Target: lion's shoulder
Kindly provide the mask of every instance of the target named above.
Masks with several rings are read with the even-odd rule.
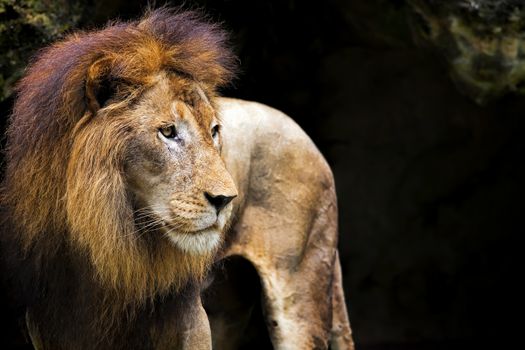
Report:
[[[300,137],[307,137],[301,128],[286,114],[279,110],[259,102],[250,101],[239,99],[225,97],[217,98],[218,110],[222,120],[227,123],[229,127],[240,127],[250,129],[257,132],[262,133],[266,130],[272,129],[292,135],[295,134]]]
[[[318,158],[318,162],[325,163],[324,158],[309,136],[304,131],[291,117],[279,110],[258,102],[223,97],[217,99],[218,111],[224,127],[225,141],[228,151],[249,155],[253,157],[253,152],[264,152],[263,158],[274,157],[281,159],[287,156],[310,158]]]

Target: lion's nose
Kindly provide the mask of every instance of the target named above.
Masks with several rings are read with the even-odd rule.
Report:
[[[205,196],[207,199],[216,209],[217,215],[233,198],[237,197],[235,196],[213,195],[209,193],[205,192]]]

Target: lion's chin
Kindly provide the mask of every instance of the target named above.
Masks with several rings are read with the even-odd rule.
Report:
[[[212,228],[192,233],[169,233],[167,236],[176,247],[185,252],[194,255],[199,255],[208,254],[217,249],[221,241],[221,235],[219,230]]]

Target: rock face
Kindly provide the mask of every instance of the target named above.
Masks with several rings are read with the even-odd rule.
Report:
[[[517,0],[458,0],[454,1],[410,0],[413,9],[412,18],[412,26],[416,35],[421,42],[429,43],[443,55],[448,62],[453,77],[460,89],[480,104],[501,96],[509,92],[525,93],[525,2]]]

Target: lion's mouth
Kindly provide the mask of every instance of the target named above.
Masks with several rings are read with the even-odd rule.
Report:
[[[185,252],[194,255],[199,255],[211,253],[218,248],[222,240],[221,231],[214,225],[207,228],[199,230],[191,231],[170,230],[164,233],[165,235],[176,247]]]
[[[201,229],[194,230],[179,226],[171,224],[169,221],[163,220],[162,223],[164,228],[166,232],[166,234],[181,234],[194,235],[205,234],[208,232],[213,230],[220,231],[220,229],[218,226],[217,222],[213,223],[213,224]]]

